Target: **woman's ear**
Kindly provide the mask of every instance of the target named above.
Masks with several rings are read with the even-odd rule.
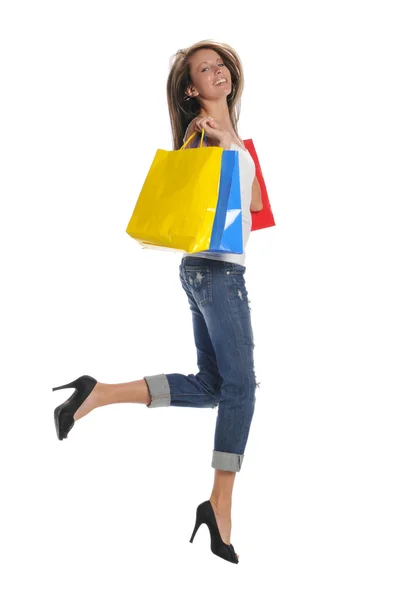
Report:
[[[186,96],[192,98],[198,95],[198,94],[195,88],[192,85],[188,87],[185,92]]]

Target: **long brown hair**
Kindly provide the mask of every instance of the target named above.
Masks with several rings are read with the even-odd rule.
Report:
[[[241,105],[241,99],[244,83],[242,63],[236,51],[227,44],[205,39],[185,49],[181,49],[171,58],[170,70],[167,81],[167,97],[172,133],[174,151],[182,146],[185,132],[189,124],[199,113],[201,109],[199,101],[194,97],[188,100],[184,90],[192,83],[190,76],[188,60],[196,51],[206,48],[218,52],[231,74],[232,89],[231,94],[226,98],[233,127],[236,134]]]

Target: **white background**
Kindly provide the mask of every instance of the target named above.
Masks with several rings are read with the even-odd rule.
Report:
[[[397,219],[392,217],[397,200],[397,159],[396,24],[392,17],[393,2],[284,2],[153,3],[86,1],[20,2],[2,1],[0,13],[1,275],[2,414],[0,444],[2,469],[1,544],[3,548],[1,595],[8,600],[24,598],[89,599],[243,597],[278,599],[397,599],[397,398]],[[212,555],[207,527],[201,526],[193,544],[189,544],[197,505],[210,497],[214,473],[211,467],[216,410],[148,409],[144,405],[122,404],[103,407],[79,421],[62,444],[56,437],[52,411],[73,392],[50,390],[87,373],[104,383],[128,382],[156,373],[196,373],[196,357],[189,306],[178,277],[179,253],[142,250],[125,230],[156,149],[173,147],[165,94],[170,57],[179,49],[208,38],[232,44],[242,58],[246,82],[238,133],[255,141],[277,226],[252,233],[247,247],[246,282],[251,301],[257,376],[260,386],[243,467],[235,479],[231,540],[241,559],[237,566]]]

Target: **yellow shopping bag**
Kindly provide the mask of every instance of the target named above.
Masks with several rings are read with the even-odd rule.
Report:
[[[185,148],[196,133],[191,136],[179,150],[169,151],[158,149],[144,183],[126,230],[131,237],[140,243],[193,253],[205,250],[209,248],[217,205],[220,179],[223,147],[202,146],[204,131],[203,129],[199,148]]]

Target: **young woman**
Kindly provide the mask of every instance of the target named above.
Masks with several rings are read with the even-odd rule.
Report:
[[[211,465],[215,470],[214,483],[210,498],[197,506],[195,527],[190,541],[192,542],[200,524],[207,523],[211,536],[211,548],[214,553],[228,561],[237,563],[239,558],[230,542],[232,494],[236,472],[240,471],[254,411],[256,385],[253,358],[254,345],[248,296],[245,281],[245,254],[227,254],[201,252],[193,254],[184,253],[180,266],[180,280],[187,297],[192,315],[199,370],[197,374],[184,375],[179,373],[149,375],[137,381],[118,384],[104,384],[87,375],[54,390],[70,387],[76,389],[71,398],[56,408],[54,414],[58,439],[65,439],[76,421],[98,407],[113,403],[128,402],[143,404],[150,408],[169,406],[211,408],[218,406],[212,461]],[[228,45],[210,41],[203,41],[176,53],[167,82],[167,96],[173,137],[174,149],[179,149],[192,133],[204,130],[209,144],[239,151],[239,157],[243,226],[243,244],[245,249],[251,228],[251,211],[262,210],[261,193],[255,174],[255,165],[238,134],[237,129],[243,85],[242,65],[237,53]],[[193,139],[187,147],[195,145]]]

